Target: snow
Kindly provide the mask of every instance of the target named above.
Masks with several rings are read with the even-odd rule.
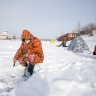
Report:
[[[26,81],[24,81],[22,77],[24,69],[24,67],[22,66],[17,62],[15,67],[13,69],[13,57],[19,47],[21,43],[21,41],[17,40],[9,41],[11,40],[4,41],[6,40],[0,40],[0,96],[96,96],[96,56],[88,53],[87,52],[83,53],[74,53],[67,50],[67,48],[59,47],[55,46],[57,45],[61,43],[61,42],[56,41],[55,44],[50,44],[50,42],[48,41],[42,41],[42,44],[44,52],[44,57],[45,55],[44,62],[41,64],[39,64],[35,66],[35,74]],[[83,39],[87,44],[91,52],[93,52],[94,48],[94,45],[96,45],[96,36],[89,37],[87,36],[82,36]],[[69,43],[71,42],[67,42],[67,46]]]

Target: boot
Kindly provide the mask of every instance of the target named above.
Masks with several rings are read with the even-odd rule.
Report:
[[[32,75],[34,71],[33,72],[34,68],[35,65],[29,64],[31,63],[26,62],[24,66],[25,66],[24,76],[28,77],[28,76]]]
[[[28,66],[29,66],[28,62],[25,62],[24,67],[25,65],[24,76],[26,77],[30,76],[30,73],[28,71]]]
[[[34,66],[36,66],[29,63],[28,70],[28,71],[30,74],[31,76],[33,74]]]
[[[24,65],[26,68],[28,65],[28,63],[26,61]]]
[[[30,76],[30,72],[29,74],[28,70],[26,71],[25,69],[24,74],[25,78],[26,77]]]
[[[28,62],[25,62],[24,67],[25,65],[25,71],[28,71],[28,66],[29,66]]]

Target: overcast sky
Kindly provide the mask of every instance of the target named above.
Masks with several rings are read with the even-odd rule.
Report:
[[[95,23],[96,21],[96,0],[0,0],[0,33],[4,31],[4,30],[8,30],[9,33],[14,35],[21,36],[23,30],[26,29],[30,31],[33,35],[41,39],[42,38],[50,38],[54,39],[59,36],[66,33],[69,33],[76,28],[78,22],[80,22],[81,26],[85,25],[86,24],[91,22]]]

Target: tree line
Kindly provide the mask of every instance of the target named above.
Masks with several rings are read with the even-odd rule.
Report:
[[[92,22],[85,25],[81,27],[81,25],[79,21],[77,24],[77,27],[72,31],[79,34],[80,35],[92,35],[92,31],[95,30],[96,30],[96,23],[92,23]]]

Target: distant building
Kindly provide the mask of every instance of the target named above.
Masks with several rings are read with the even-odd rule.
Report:
[[[64,38],[67,38],[68,41],[72,40],[76,35],[76,33],[68,33],[64,35],[63,35],[59,37],[58,36],[58,41],[63,41]]]
[[[7,30],[1,33],[0,34],[0,40],[6,40],[7,39],[8,31]]]
[[[91,36],[96,35],[96,30],[92,30],[92,32],[91,30],[89,36]]]
[[[93,30],[92,33],[94,35],[96,35],[96,30]]]
[[[9,35],[7,30],[3,31],[5,32],[0,33],[0,40],[5,40],[9,39],[9,40],[13,39],[14,36],[10,34]]]

